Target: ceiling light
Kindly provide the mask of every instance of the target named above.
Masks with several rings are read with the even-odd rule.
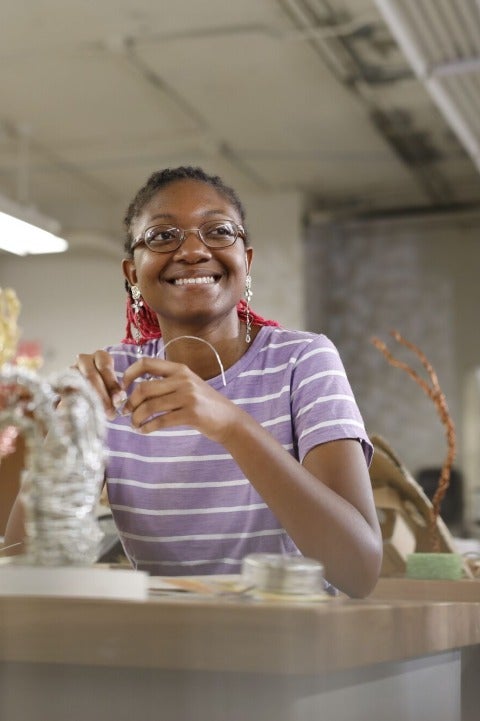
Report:
[[[57,235],[60,229],[60,224],[56,221],[43,215],[34,208],[20,205],[5,197],[0,195],[0,249],[17,255],[40,254],[64,252],[68,247],[67,241]]]

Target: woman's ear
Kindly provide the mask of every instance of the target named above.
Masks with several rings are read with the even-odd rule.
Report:
[[[137,284],[137,276],[134,261],[127,258],[122,260],[122,268],[124,276],[128,282],[131,286]]]
[[[253,247],[249,247],[245,249],[245,255],[246,271],[248,275],[250,272],[252,262],[253,258]]]

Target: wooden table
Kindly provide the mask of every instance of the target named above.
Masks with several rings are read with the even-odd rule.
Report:
[[[154,720],[179,721],[287,721],[299,719],[311,721],[466,721],[480,718],[474,707],[480,670],[480,603],[380,600],[355,601],[342,598],[307,604],[191,597],[157,597],[142,601],[92,600],[69,598],[5,597],[0,598],[0,721]],[[463,685],[463,716],[460,708]]]

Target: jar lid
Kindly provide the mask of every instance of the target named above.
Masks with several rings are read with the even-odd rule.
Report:
[[[265,592],[298,595],[317,595],[324,592],[323,565],[316,560],[292,554],[255,553],[247,555],[243,560],[242,567],[242,581],[247,586],[252,586],[261,591]]]

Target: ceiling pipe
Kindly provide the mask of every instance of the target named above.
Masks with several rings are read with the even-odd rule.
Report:
[[[430,72],[432,76],[439,78],[444,77],[449,77],[459,75],[463,75],[471,73],[480,72],[480,57],[476,58],[472,58],[459,60],[435,66]]]
[[[409,25],[408,20],[396,0],[375,0],[376,5],[383,16],[391,32],[410,63],[416,75],[423,83],[425,87],[455,133],[480,173],[480,141],[472,127],[468,118],[464,116],[442,83],[442,72],[437,76],[434,67],[430,67]]]

